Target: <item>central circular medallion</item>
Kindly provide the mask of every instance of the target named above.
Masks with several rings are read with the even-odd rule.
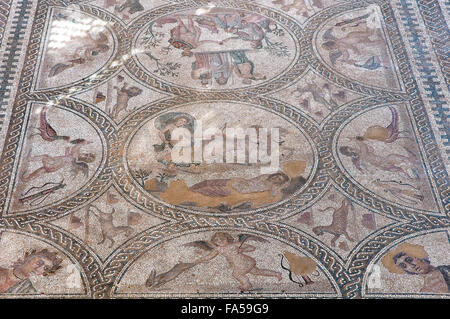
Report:
[[[206,89],[211,90],[226,90],[257,86],[267,83],[285,72],[298,56],[297,46],[291,34],[278,22],[265,16],[240,9],[226,8],[200,8],[176,12],[156,18],[143,27],[135,39],[133,53],[137,67],[166,83],[180,87],[198,90]]]
[[[309,138],[296,126],[280,116],[258,107],[242,103],[220,102],[202,102],[189,104],[174,108],[143,122],[129,138],[125,148],[125,156],[127,163],[127,169],[136,182],[152,197],[167,204],[202,211],[240,212],[266,207],[287,200],[300,191],[307,182],[312,173],[316,156]]]

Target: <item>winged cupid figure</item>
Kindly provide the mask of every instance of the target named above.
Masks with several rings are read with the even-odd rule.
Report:
[[[257,268],[255,259],[249,256],[244,254],[244,252],[252,252],[257,248],[244,242],[251,240],[259,242],[268,242],[264,239],[250,234],[239,234],[237,240],[227,232],[216,232],[209,241],[196,241],[185,244],[182,246],[199,248],[209,252],[209,253],[197,259],[190,263],[180,263],[176,265],[170,270],[157,276],[153,270],[145,285],[148,287],[158,287],[167,282],[174,279],[183,272],[201,263],[208,262],[221,254],[228,261],[228,266],[232,271],[232,275],[240,284],[239,289],[242,291],[247,291],[252,289],[252,285],[248,276],[248,274],[259,276],[276,277],[279,282],[282,278],[281,273],[272,270]]]

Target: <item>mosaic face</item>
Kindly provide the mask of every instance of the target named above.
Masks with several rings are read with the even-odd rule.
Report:
[[[138,183],[149,193],[169,204],[195,208],[214,208],[220,211],[236,211],[262,207],[289,198],[305,185],[314,165],[314,153],[309,141],[294,125],[272,113],[254,107],[236,103],[214,102],[216,103],[198,103],[182,107],[158,116],[142,125],[132,137],[127,147],[126,156],[130,172]],[[177,130],[183,129],[188,143],[187,147],[179,148],[179,144],[184,141],[177,136]],[[189,152],[187,161],[179,159],[177,154]],[[220,111],[225,109],[228,113],[220,115]]]
[[[379,19],[373,18],[379,15],[378,7],[373,6],[364,10],[355,10],[341,14],[328,21],[324,24],[316,34],[315,47],[322,59],[332,68],[350,76],[355,81],[361,81],[370,86],[382,87],[391,90],[398,90],[400,85],[395,70],[395,66],[392,62],[389,45]],[[367,77],[368,73],[372,76]]]

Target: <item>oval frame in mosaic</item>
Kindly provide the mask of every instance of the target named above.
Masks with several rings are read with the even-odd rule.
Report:
[[[324,182],[320,176],[318,167],[319,162],[317,147],[313,137],[317,129],[314,124],[304,117],[299,112],[272,100],[261,99],[262,105],[250,102],[220,100],[220,102],[237,103],[271,112],[287,121],[301,133],[309,143],[314,156],[313,165],[305,184],[292,195],[285,199],[263,207],[242,211],[222,213],[216,210],[191,209],[184,207],[169,204],[153,196],[140,185],[132,175],[127,163],[126,150],[135,133],[144,125],[159,114],[185,105],[194,104],[183,99],[176,98],[153,103],[136,113],[120,126],[118,133],[118,144],[112,148],[116,158],[113,162],[118,164],[114,167],[116,182],[122,190],[124,196],[131,197],[134,202],[149,209],[154,213],[161,214],[166,217],[165,210],[184,212],[200,216],[219,217],[233,217],[257,215],[266,218],[278,218],[299,210],[321,193],[310,188],[315,188],[314,184],[319,183],[322,187]],[[214,100],[205,100],[204,102],[214,102]],[[307,132],[308,128],[314,132]]]

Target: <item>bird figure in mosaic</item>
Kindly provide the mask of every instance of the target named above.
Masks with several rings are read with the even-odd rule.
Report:
[[[321,89],[317,84],[313,83],[308,83],[308,81],[305,85],[301,86],[297,86],[296,90],[293,92],[295,92],[301,96],[305,94],[306,93],[310,93],[315,101],[325,106],[330,110],[337,106],[334,101],[328,101],[323,97],[321,92],[323,91]]]
[[[69,141],[71,137],[67,136],[63,136],[59,135],[58,134],[55,130],[49,123],[47,119],[46,113],[48,108],[49,107],[45,106],[41,108],[40,117],[40,127],[36,129],[38,129],[40,133],[34,134],[32,135],[39,135],[46,141],[52,142],[56,140],[62,140]]]

